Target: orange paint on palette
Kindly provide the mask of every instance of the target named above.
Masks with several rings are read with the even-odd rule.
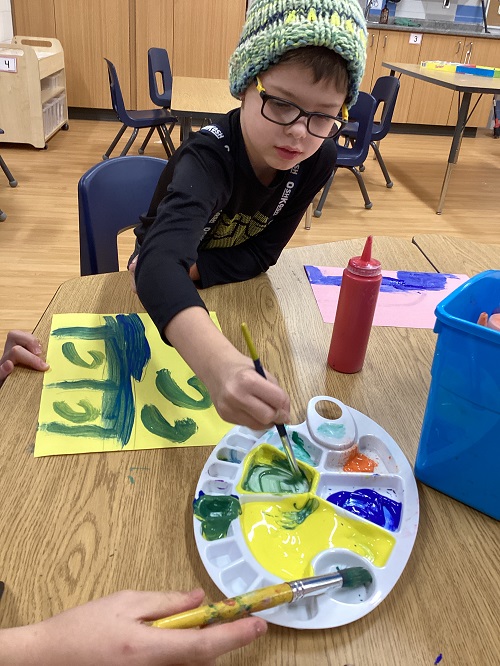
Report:
[[[346,463],[343,467],[343,471],[348,472],[359,472],[372,473],[377,466],[376,462],[367,456],[359,452],[358,448],[355,447],[351,455]]]

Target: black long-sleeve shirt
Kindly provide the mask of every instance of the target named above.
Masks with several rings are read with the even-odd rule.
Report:
[[[263,185],[255,175],[246,151],[240,125],[240,109],[229,112],[217,125],[209,126],[192,135],[173,155],[161,175],[147,215],[141,217],[141,224],[134,230],[141,246],[135,275],[139,297],[161,333],[172,318],[182,310],[192,306],[205,306],[196,286],[189,276],[189,268],[196,262],[200,276],[199,287],[246,280],[264,272],[275,263],[296,229],[313,197],[326,183],[332,172],[336,156],[335,142],[327,139],[315,154],[289,171],[279,171],[270,186]]]

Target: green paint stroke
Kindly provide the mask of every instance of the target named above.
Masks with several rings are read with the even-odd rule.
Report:
[[[162,369],[157,372],[156,385],[160,393],[168,400],[178,407],[196,410],[203,410],[208,408],[212,405],[212,401],[205,385],[195,375],[187,380],[187,384],[197,391],[201,396],[201,400],[196,400],[185,393],[175,381],[172,377],[170,370],[166,369]]]
[[[199,497],[193,501],[193,505],[194,515],[202,522],[202,535],[206,540],[211,541],[221,539],[226,537],[231,522],[241,514],[241,506],[238,497],[232,495],[228,496],[220,495],[207,495],[200,491]]]
[[[306,502],[303,507],[299,509],[295,503],[294,506],[298,510],[284,512],[280,521],[280,525],[285,529],[290,530],[297,528],[301,524],[319,507],[319,503],[318,499],[314,497],[310,497]]]
[[[182,443],[186,441],[195,434],[198,429],[196,422],[189,418],[175,421],[173,426],[166,420],[155,405],[145,405],[141,411],[141,419],[147,430],[156,435],[175,443]]]
[[[294,473],[286,459],[275,457],[270,464],[261,463],[249,465],[246,477],[241,484],[242,489],[248,492],[277,494],[290,493],[296,494],[310,491],[310,481],[303,475],[299,477]]]
[[[73,342],[67,342],[62,345],[61,350],[66,359],[75,365],[89,369],[94,369],[100,366],[104,362],[105,354],[96,350],[89,350],[88,353],[92,358],[94,360],[90,363],[87,362],[79,355]]]
[[[318,434],[322,435],[328,438],[336,439],[340,439],[345,436],[346,430],[344,425],[340,423],[324,423],[319,426],[317,430]]]
[[[66,401],[53,401],[53,408],[56,413],[63,418],[73,423],[84,423],[96,420],[100,415],[100,410],[92,405],[88,400],[82,399],[77,404],[81,407],[83,411],[76,411],[71,408]]]
[[[296,458],[306,463],[316,466],[315,462],[307,451],[303,440],[296,431],[293,431],[291,439],[292,439],[294,446],[294,451]]]

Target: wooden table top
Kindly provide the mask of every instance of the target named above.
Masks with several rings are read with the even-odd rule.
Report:
[[[240,105],[239,101],[230,94],[228,79],[212,79],[174,76],[173,80],[171,108],[173,114],[185,113],[218,114],[224,114]]]
[[[462,273],[471,276],[488,269],[500,269],[500,245],[478,243],[467,239],[429,234],[421,234],[414,237],[413,241],[436,269],[440,272]]]
[[[453,90],[464,92],[492,94],[500,93],[500,79],[491,77],[481,76],[451,72],[445,72],[422,67],[419,65],[402,63],[382,62],[382,66],[400,73]]]
[[[208,576],[196,549],[192,524],[192,498],[209,450],[204,447],[36,458],[32,457],[42,382],[42,375],[19,368],[0,391],[1,442],[0,447],[1,510],[0,573],[7,586],[0,607],[0,625],[5,627],[37,621],[72,606],[119,589],[188,589],[201,584],[212,602],[222,596]],[[219,664],[300,665],[429,666],[442,653],[445,664],[487,665],[498,652],[498,577],[499,529],[496,521],[419,483],[421,510],[420,525],[413,552],[402,576],[387,598],[367,616],[351,624],[331,630],[301,631],[271,625],[266,637],[242,650],[219,659]],[[316,395],[330,395],[370,416],[391,434],[413,465],[427,397],[435,340],[432,330],[374,327],[364,368],[358,375],[340,375],[327,367],[326,360],[332,327],[322,321],[302,264],[342,266],[363,248],[363,239],[285,250],[277,265],[252,281],[211,288],[202,292],[208,307],[217,312],[223,332],[242,351],[246,349],[240,331],[240,321],[248,321],[264,364],[291,393],[293,423],[303,422],[308,399]],[[52,313],[84,311],[102,313],[144,311],[136,296],[130,292],[128,274],[120,273],[74,279],[61,286],[35,330],[46,346]],[[408,240],[375,237],[374,249],[384,268],[429,271],[431,267],[421,252]]]

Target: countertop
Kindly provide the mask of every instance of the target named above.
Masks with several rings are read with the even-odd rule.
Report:
[[[382,24],[377,21],[369,20],[367,23],[368,30],[378,29],[385,30],[403,31],[413,33],[427,33],[476,37],[491,39],[500,39],[500,32],[498,27],[491,27],[491,33],[485,34],[483,24],[456,23],[452,22],[417,19],[411,19],[414,23],[419,25],[408,26],[395,24],[393,19],[387,24]]]

